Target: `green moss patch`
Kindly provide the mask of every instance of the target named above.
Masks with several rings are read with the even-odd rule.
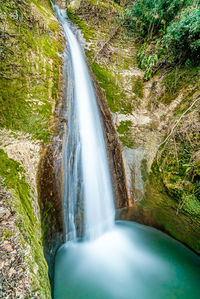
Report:
[[[51,8],[50,1],[44,0],[31,0],[27,1],[11,0],[0,1],[1,18],[0,23],[0,118],[0,128],[5,128],[14,132],[18,131],[30,134],[33,138],[45,142],[49,142],[49,137],[52,133],[55,118],[53,114],[59,97],[58,91],[60,74],[62,63],[62,59],[59,54],[63,52],[63,41],[60,32],[60,28]],[[12,206],[12,210],[16,212],[17,217],[16,224],[19,229],[21,238],[20,242],[23,246],[26,253],[23,257],[29,266],[31,278],[31,287],[33,291],[36,291],[40,298],[51,298],[47,264],[44,257],[40,215],[37,198],[33,198],[33,193],[26,179],[26,173],[22,166],[17,161],[10,159],[4,151],[0,149],[0,172],[1,182],[6,189],[13,195],[8,204]],[[5,231],[2,238],[9,238],[9,231]]]
[[[131,130],[132,122],[128,120],[126,121],[121,121],[119,126],[118,126],[117,130],[119,134],[120,139],[123,145],[129,147],[129,148],[133,148],[134,146],[133,137],[132,139]]]
[[[183,203],[183,209],[191,215],[194,216],[199,216],[200,214],[200,203],[196,196],[194,195],[190,195],[186,197]]]
[[[133,77],[133,80],[132,91],[135,95],[141,99],[143,99],[144,95],[144,83],[141,77],[139,76],[135,77]]]
[[[1,64],[0,69],[0,88],[1,92],[0,99],[0,112],[1,116],[0,127],[4,127],[13,131],[20,131],[30,133],[35,138],[47,142],[51,132],[49,128],[51,124],[52,104],[54,107],[58,96],[59,66],[62,63],[58,53],[62,51],[62,45],[57,33],[58,25],[52,18],[50,6],[44,0],[44,3],[34,2],[37,6],[31,7],[31,1],[26,3],[15,0],[11,1],[6,1],[0,4],[0,8],[2,12],[4,25],[0,23],[1,48],[0,53]],[[45,8],[41,5],[45,4]]]
[[[29,186],[26,181],[25,175],[25,171],[17,161],[10,159],[4,151],[0,149],[0,172],[1,182],[5,188],[13,194],[13,200],[9,203],[16,212],[17,214],[17,225],[20,231],[21,235],[21,243],[27,251],[27,245],[30,249],[30,254],[24,257],[26,261],[30,266],[31,278],[31,285],[33,292],[38,291],[42,298],[50,298],[50,287],[48,279],[48,271],[46,262],[44,257],[43,250],[41,235],[41,223],[37,218],[33,209],[32,202],[31,191]],[[3,237],[5,238],[9,238],[10,232],[5,230]]]
[[[123,92],[118,85],[116,85],[115,81],[116,81],[114,76],[104,67],[95,62],[93,62],[91,66],[94,73],[100,85],[104,91],[110,110],[114,113],[119,112],[123,114],[127,114],[131,113],[133,108],[132,105],[131,101],[128,100]]]
[[[4,178],[3,183],[9,190],[14,190],[15,196],[21,201],[21,205],[22,205],[26,213],[27,214],[32,225],[34,225],[34,224],[36,220],[30,200],[31,196],[30,195],[30,191],[29,186],[26,182],[25,175],[25,170],[19,165],[21,164],[16,161],[8,158],[7,154],[2,150],[0,148],[0,162],[1,160],[0,176]]]
[[[145,186],[145,196],[143,200],[138,204],[142,206],[145,215],[151,213],[157,223],[164,227],[164,229],[177,239],[181,241],[189,246],[194,250],[200,254],[200,242],[199,238],[200,230],[200,223],[199,208],[200,206],[196,198],[189,197],[185,202],[181,210],[178,209],[179,201],[175,200],[174,196],[170,196],[166,187],[163,183],[160,177],[161,174],[157,165],[154,163],[151,174],[149,178],[149,182]]]

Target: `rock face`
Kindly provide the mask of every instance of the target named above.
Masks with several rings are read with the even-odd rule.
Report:
[[[192,69],[186,67],[167,70],[161,68],[157,74],[147,81],[144,80],[145,73],[138,67],[137,56],[139,46],[135,40],[129,37],[123,27],[115,23],[115,17],[121,13],[124,8],[115,3],[125,4],[129,1],[103,1],[82,0],[78,7],[73,6],[73,0],[69,3],[68,16],[79,26],[86,40],[86,54],[88,58],[88,62],[105,96],[116,129],[122,146],[122,153],[126,176],[126,184],[128,188],[128,201],[129,209],[125,208],[118,213],[119,218],[128,219],[151,225],[164,230],[196,251],[200,253],[200,240],[199,236],[200,230],[199,171],[198,153],[199,145],[199,72],[197,67]],[[126,201],[122,200],[120,206],[122,208]],[[112,133],[108,138],[112,139]]]
[[[112,117],[107,105],[106,100],[102,91],[95,76],[91,73],[95,87],[97,95],[98,103],[100,110],[101,115],[106,139],[107,150],[111,172],[112,179],[113,183],[113,187],[116,204],[117,209],[125,207],[128,205],[128,194],[126,184],[125,172],[122,158],[121,147],[116,131],[113,125]]]
[[[56,0],[54,1],[56,5],[57,5],[62,9],[66,9],[67,7],[67,0]]]
[[[44,219],[43,230],[44,228],[44,234],[43,238],[44,250],[45,257],[48,264],[49,276],[51,285],[51,289],[53,293],[54,266],[54,262],[56,250],[65,242],[65,230],[64,219],[63,194],[64,178],[63,167],[62,163],[63,149],[64,148],[62,140],[64,140],[63,135],[65,129],[63,126],[63,122],[58,122],[58,135],[54,138],[53,142],[46,147],[43,151],[40,162],[39,171],[39,194],[41,214],[42,219]],[[63,114],[63,108],[59,111]]]
[[[0,117],[0,177],[1,189],[0,193],[1,199],[0,205],[1,235],[1,255],[2,261],[0,268],[2,281],[0,293],[2,298],[27,298],[32,297],[45,298],[51,298],[47,264],[44,255],[43,241],[45,240],[45,234],[48,230],[47,216],[51,211],[51,207],[45,205],[39,197],[38,190],[38,177],[40,178],[44,171],[39,166],[42,152],[44,158],[53,140],[52,136],[57,135],[56,125],[59,121],[59,106],[61,110],[63,98],[60,87],[62,83],[62,60],[60,56],[63,52],[63,40],[60,27],[51,8],[49,1],[31,1],[6,0],[0,2]],[[54,140],[56,147],[58,142]],[[52,198],[51,193],[48,198]]]

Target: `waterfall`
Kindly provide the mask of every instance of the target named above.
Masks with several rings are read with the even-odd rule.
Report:
[[[63,27],[66,38],[67,48],[64,58],[67,107],[67,130],[64,157],[64,166],[65,178],[64,189],[65,219],[67,235],[67,242],[58,249],[55,259],[55,270],[53,295],[55,299],[72,299],[76,298],[87,299],[129,299],[136,298],[161,299],[159,298],[195,299],[199,298],[199,271],[200,259],[177,242],[158,231],[138,224],[126,222],[114,222],[114,203],[111,179],[103,132],[95,92],[85,60],[84,53],[74,33],[73,28],[67,20],[65,14],[58,7],[54,6],[58,18]],[[82,243],[77,240],[80,236],[88,239]]]
[[[65,176],[64,193],[65,217],[67,236],[67,240],[75,240],[80,234],[87,239],[94,239],[114,224],[114,202],[111,178],[103,131],[95,92],[88,68],[85,59],[83,50],[64,12],[55,5],[53,7],[63,28],[66,39],[67,51],[65,59],[66,61],[66,71],[65,69],[68,111],[67,122],[67,133],[64,157]],[[79,231],[83,230],[82,235]]]

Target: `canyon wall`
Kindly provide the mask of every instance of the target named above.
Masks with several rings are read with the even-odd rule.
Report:
[[[1,276],[1,288],[0,293],[2,297],[17,298],[51,298],[47,264],[44,255],[44,244],[46,233],[49,229],[46,215],[51,212],[51,201],[54,196],[50,188],[48,196],[49,206],[42,201],[38,192],[39,180],[45,171],[41,166],[52,168],[45,161],[50,161],[51,154],[49,154],[52,142],[59,148],[59,143],[56,137],[60,131],[60,118],[59,114],[62,109],[63,93],[61,89],[62,75],[62,54],[64,50],[63,38],[60,27],[48,1],[44,0],[38,0],[28,1],[6,0],[0,3],[0,120],[0,176],[1,200],[0,204],[1,234],[1,262],[0,266]],[[59,160],[55,157],[54,164]],[[45,184],[51,184],[46,179]]]
[[[200,230],[199,171],[200,167],[199,160],[199,91],[199,67],[188,59],[184,64],[172,62],[175,56],[161,56],[159,65],[157,55],[153,53],[157,50],[163,51],[156,43],[155,37],[144,42],[140,36],[126,29],[134,19],[124,22],[126,16],[125,9],[132,3],[128,1],[104,1],[82,0],[82,1],[69,1],[68,15],[81,30],[86,41],[85,50],[88,62],[97,80],[106,99],[122,148],[122,153],[126,176],[126,184],[128,188],[128,208],[118,209],[118,218],[137,221],[163,230],[184,243],[197,252],[200,252],[200,241],[199,236]],[[198,9],[195,3],[185,9],[193,15]],[[174,23],[180,16],[184,16],[185,10],[184,6]]]

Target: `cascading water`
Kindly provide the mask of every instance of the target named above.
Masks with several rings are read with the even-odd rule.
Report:
[[[199,299],[199,291],[200,260],[196,255],[177,242],[160,232],[137,224],[125,222],[119,222],[114,225],[114,211],[112,187],[102,128],[94,91],[82,50],[63,12],[58,7],[54,6],[58,18],[63,27],[67,42],[67,52],[65,56],[66,68],[66,84],[68,107],[67,130],[67,137],[64,161],[65,181],[64,189],[65,197],[65,216],[67,236],[67,242],[57,252],[55,262],[54,299],[167,299],[171,298],[182,299]],[[84,237],[80,241],[79,236]]]
[[[58,18],[63,27],[67,42],[67,49],[69,57],[67,82],[68,104],[67,138],[65,156],[65,189],[64,200],[66,208],[65,212],[67,239],[76,240],[76,235],[77,225],[81,226],[82,218],[84,222],[83,237],[89,239],[93,239],[101,235],[104,230],[110,228],[114,223],[114,203],[111,179],[101,121],[97,104],[96,96],[82,49],[67,20],[65,13],[56,6],[53,6]],[[81,209],[83,209],[84,216],[81,217]]]

